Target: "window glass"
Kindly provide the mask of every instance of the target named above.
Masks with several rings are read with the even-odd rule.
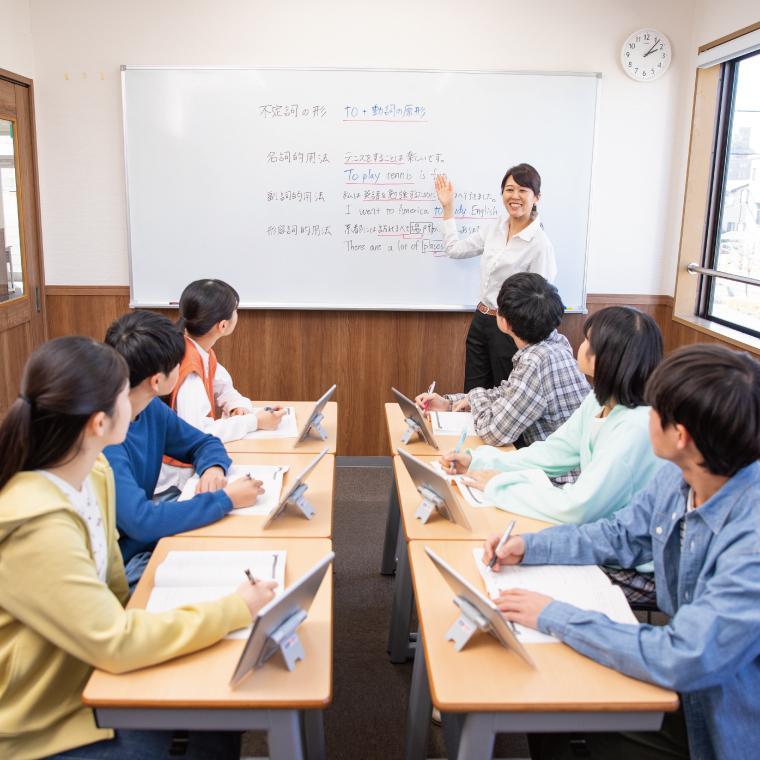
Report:
[[[14,122],[0,118],[0,303],[21,297],[24,293],[23,261],[19,228],[19,206],[17,194],[17,179],[14,138]]]

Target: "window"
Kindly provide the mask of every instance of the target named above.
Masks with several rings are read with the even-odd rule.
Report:
[[[760,337],[760,51],[748,55],[722,64],[720,101],[712,178],[712,188],[708,213],[708,224],[703,261],[706,268],[733,275],[745,280],[755,280],[758,284],[712,276],[703,276],[698,309],[698,315]]]

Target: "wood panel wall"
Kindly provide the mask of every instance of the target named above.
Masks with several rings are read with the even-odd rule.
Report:
[[[424,389],[434,378],[441,393],[462,389],[464,374],[464,346],[471,315],[462,313],[240,310],[238,327],[232,337],[217,344],[217,357],[231,373],[239,390],[254,399],[310,400],[315,399],[334,382],[338,385],[336,398],[340,405],[338,455],[380,456],[388,453],[382,406],[390,397],[391,385],[410,396]],[[110,322],[129,309],[128,288],[47,286],[47,302],[50,338],[75,333],[102,339]],[[651,314],[663,328],[667,346],[672,318],[672,298],[665,296],[593,295],[587,298],[590,313],[611,304],[632,304]],[[576,350],[582,340],[583,315],[568,314],[560,328]],[[165,311],[172,320],[177,311]]]

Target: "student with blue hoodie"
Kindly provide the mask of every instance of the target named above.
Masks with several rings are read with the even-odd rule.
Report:
[[[125,441],[104,450],[115,476],[117,523],[127,578],[132,589],[140,578],[156,542],[162,537],[200,527],[220,519],[235,507],[250,506],[261,492],[261,481],[242,479],[228,485],[225,477],[231,461],[221,441],[183,421],[159,397],[170,394],[177,381],[179,366],[185,351],[184,336],[169,319],[156,313],[138,310],[120,317],[109,327],[105,340],[128,362],[132,419]],[[200,478],[195,497],[181,503],[153,498],[164,455],[192,464]]]

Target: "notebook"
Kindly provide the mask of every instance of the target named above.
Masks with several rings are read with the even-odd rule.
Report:
[[[229,515],[234,516],[247,515],[266,516],[276,508],[280,499],[284,474],[289,470],[288,466],[234,464],[229,469],[227,476],[228,482],[233,482],[249,474],[254,479],[262,481],[265,493],[259,496],[254,505],[231,510]],[[196,473],[187,481],[177,501],[188,500],[194,496],[199,477]]]
[[[439,461],[435,461],[431,466],[442,474],[448,481],[457,486],[458,491],[467,504],[473,507],[494,507],[495,505],[486,496],[484,492],[469,485],[462,481],[463,475],[454,475],[446,471]]]
[[[296,438],[299,433],[296,416],[295,408],[291,406],[284,407],[287,413],[281,418],[278,428],[274,430],[258,430],[248,433],[244,439],[254,439],[261,440],[266,439],[289,438]],[[264,407],[254,407],[253,411],[254,415],[261,411],[264,411]]]
[[[214,600],[234,592],[246,578],[244,570],[248,568],[256,579],[275,580],[279,583],[274,595],[280,595],[284,587],[286,551],[169,551],[164,561],[156,568],[154,583],[146,608],[149,612],[162,612],[189,604]],[[251,626],[229,633],[226,638],[245,639],[250,635]]]
[[[456,436],[460,435],[461,431],[466,428],[468,432],[468,436],[475,436],[476,434],[472,414],[468,412],[447,412],[431,411],[430,414],[434,434],[448,436]]]
[[[538,565],[534,566],[522,565],[502,567],[498,573],[491,570],[482,562],[483,548],[473,549],[474,560],[486,587],[488,596],[495,600],[502,591],[513,588],[528,589],[586,610],[601,612],[617,623],[639,624],[621,589],[613,584],[600,568],[594,565]],[[516,624],[516,633],[521,643],[556,643],[559,639]]]

